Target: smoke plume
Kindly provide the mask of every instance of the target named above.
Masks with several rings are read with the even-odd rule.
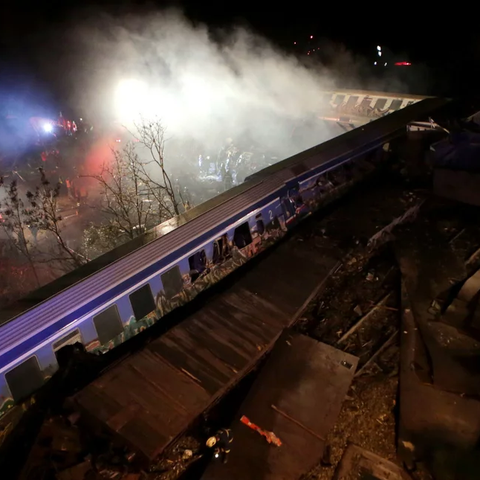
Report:
[[[293,57],[279,51],[265,39],[242,27],[221,32],[211,32],[205,25],[194,25],[176,10],[153,15],[127,15],[120,19],[104,14],[77,18],[68,32],[68,50],[70,57],[70,91],[75,92],[69,103],[84,111],[84,116],[119,122],[129,127],[139,116],[160,118],[167,130],[167,136],[173,140],[193,139],[205,149],[217,149],[228,138],[241,143],[248,149],[250,144],[257,144],[282,158],[324,141],[339,133],[315,119],[321,108],[321,91],[333,86],[333,80],[328,75],[306,67]]]

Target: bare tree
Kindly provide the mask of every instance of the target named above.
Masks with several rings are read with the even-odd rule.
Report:
[[[55,260],[62,263],[67,264],[67,269],[76,268],[86,263],[87,259],[80,253],[75,251],[67,245],[67,243],[62,234],[62,217],[58,213],[58,201],[60,194],[61,183],[58,183],[52,186],[45,174],[44,170],[40,167],[40,184],[33,193],[29,191],[26,194],[30,207],[27,211],[27,220],[30,227],[46,232],[52,235],[56,243],[59,255]]]
[[[165,167],[164,149],[165,145],[165,129],[159,119],[153,120],[147,120],[142,118],[135,126],[137,132],[132,134],[139,144],[143,146],[148,152],[149,158],[140,163],[141,167],[141,174],[150,194],[155,196],[156,201],[168,212],[170,217],[180,214],[179,206],[179,202],[175,194],[175,189],[168,173]],[[177,192],[181,197],[181,192]]]
[[[40,184],[33,192],[27,191],[24,200],[20,194],[15,179],[7,186],[0,180],[1,184],[6,187],[6,196],[1,203],[3,219],[2,226],[11,246],[23,257],[30,269],[36,281],[36,287],[47,281],[52,279],[52,275],[58,276],[58,269],[62,272],[68,271],[85,263],[87,259],[78,252],[74,251],[68,246],[62,233],[61,224],[62,218],[58,213],[58,200],[60,192],[60,184],[51,185],[42,169],[39,169],[40,179]],[[39,242],[37,238],[38,232],[46,234]]]
[[[82,249],[89,258],[93,259],[110,250],[120,245],[125,239],[119,233],[118,224],[111,220],[99,225],[91,223],[84,231],[83,240],[83,247]]]
[[[39,286],[40,282],[35,262],[36,258],[36,254],[35,247],[27,237],[28,226],[27,218],[32,214],[31,209],[27,208],[19,194],[16,180],[12,180],[9,185],[5,185],[3,178],[0,178],[0,185],[5,186],[7,195],[0,204],[2,211],[2,227],[11,244],[14,248],[26,261],[35,279],[37,286]]]
[[[190,208],[190,203],[183,199],[181,190],[173,184],[166,169],[164,155],[165,131],[160,121],[143,121],[136,126],[137,133],[131,133],[137,142],[128,142],[122,150],[113,150],[113,159],[104,163],[101,173],[93,176],[99,183],[101,191],[101,207],[106,217],[107,222],[100,226],[92,227],[85,232],[84,243],[88,251],[95,256],[143,233],[147,230],[179,214],[181,205],[185,209]],[[147,153],[147,158],[141,158],[138,150],[140,146],[140,153]]]
[[[106,214],[110,231],[116,228],[117,236],[132,239],[150,227],[155,213],[141,176],[141,163],[135,151],[133,144],[129,143],[121,151],[113,150],[113,161],[104,163],[101,173],[92,177],[99,181],[102,197],[102,210]]]

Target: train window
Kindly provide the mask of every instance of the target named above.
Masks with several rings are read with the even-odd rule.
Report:
[[[44,382],[44,378],[37,359],[34,355],[5,374],[5,378],[13,398],[17,402],[25,398],[42,386]]]
[[[178,265],[161,275],[161,278],[163,285],[165,295],[167,298],[171,298],[181,292],[183,288],[183,280]]]
[[[201,275],[206,269],[207,258],[206,257],[205,250],[200,250],[202,251],[197,252],[188,259],[189,263],[191,281],[193,282],[201,276]]]
[[[216,240],[213,245],[213,253],[212,260],[214,264],[218,264],[223,262],[229,256],[230,252],[230,247],[227,236],[226,234]]]
[[[112,305],[101,313],[93,317],[93,322],[98,335],[99,342],[103,345],[107,343],[114,338],[123,332],[123,325],[116,305]]]
[[[136,320],[139,321],[155,310],[155,303],[151,289],[150,285],[146,284],[131,294],[129,296],[130,301],[134,314]]]
[[[252,238],[248,222],[245,223],[236,228],[234,232],[234,244],[239,248],[244,248],[252,242]]]
[[[367,108],[371,105],[372,99],[371,97],[365,97],[360,104],[362,108]]]
[[[82,341],[81,334],[79,329],[76,329],[71,332],[67,334],[52,344],[53,351],[56,352],[64,346],[68,345],[72,345],[78,342],[82,344]]]
[[[353,108],[357,104],[359,97],[357,96],[351,96],[346,103],[346,107],[349,108]]]
[[[256,228],[259,235],[263,235],[265,231],[265,225],[264,223],[262,214],[261,213],[257,215],[256,216]]]
[[[398,110],[400,108],[403,101],[398,99],[394,100],[393,100],[389,108],[389,109],[394,110]]]
[[[217,264],[221,263],[223,259],[222,254],[222,249],[221,245],[222,239],[217,239],[219,240],[214,241],[213,246],[212,263]]]
[[[378,98],[376,102],[374,108],[380,110],[384,108],[386,104],[387,100],[386,98]]]
[[[343,103],[345,98],[345,95],[343,95],[339,94],[341,95],[336,95],[335,99],[333,103],[335,104],[333,105],[339,105]]]

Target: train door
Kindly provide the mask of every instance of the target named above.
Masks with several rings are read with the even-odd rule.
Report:
[[[284,197],[282,200],[282,207],[287,223],[295,216],[295,206],[292,200],[288,197]]]

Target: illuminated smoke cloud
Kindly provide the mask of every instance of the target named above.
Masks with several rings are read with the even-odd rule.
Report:
[[[222,33],[222,42],[214,42],[206,26],[194,26],[179,13],[170,11],[162,14],[123,17],[122,21],[102,15],[76,26],[69,34],[83,56],[71,87],[78,93],[75,103],[100,117],[118,121],[129,126],[138,115],[161,118],[168,131],[168,136],[174,139],[194,139],[207,149],[216,150],[229,137],[238,142],[260,144],[280,157],[287,156],[319,143],[341,132],[333,132],[323,123],[314,120],[320,110],[321,90],[332,86],[332,79],[306,68],[295,59],[275,50],[267,41],[242,28]],[[300,140],[292,141],[292,130],[302,124],[304,129]]]

